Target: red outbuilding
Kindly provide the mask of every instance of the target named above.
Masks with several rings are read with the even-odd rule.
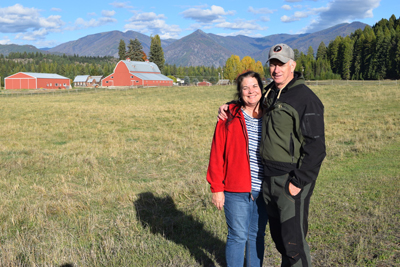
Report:
[[[114,86],[120,87],[143,86],[173,86],[173,80],[169,78],[164,75],[162,75],[157,65],[154,63],[146,61],[146,62],[133,61],[127,60],[122,60],[118,62],[112,74],[106,77],[101,81],[101,85],[105,87]]]
[[[197,86],[212,86],[212,83],[205,80],[202,81],[204,82],[199,82],[198,81]]]
[[[7,77],[4,80],[5,85],[5,89],[38,89],[42,88],[47,89],[63,89],[70,88],[70,79],[57,74],[43,73],[20,72]]]

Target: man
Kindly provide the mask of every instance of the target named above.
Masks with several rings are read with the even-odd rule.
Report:
[[[325,148],[323,105],[319,99],[304,83],[304,79],[300,73],[295,71],[296,64],[293,51],[287,44],[277,44],[270,49],[268,61],[270,66],[270,72],[273,82],[268,85],[263,104],[264,111],[262,126],[262,136],[260,152],[264,167],[263,197],[265,201],[269,218],[271,235],[279,252],[282,256],[282,266],[311,266],[310,250],[306,238],[308,227],[308,214],[310,200],[322,162],[326,155]],[[221,106],[220,118],[224,117]]]

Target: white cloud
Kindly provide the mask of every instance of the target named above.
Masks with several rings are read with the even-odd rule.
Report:
[[[156,13],[152,12],[148,12],[146,13],[141,13],[134,16],[129,19],[129,21],[133,22],[150,21],[156,20],[159,19],[163,19],[167,18],[162,14],[158,15]]]
[[[116,12],[114,10],[110,11],[112,10],[103,10],[102,12],[102,16],[106,17],[110,17],[114,16]]]
[[[15,39],[20,39],[28,41],[34,41],[39,39],[43,39],[48,33],[48,32],[45,28],[41,28],[41,29],[34,31],[26,33],[20,33],[15,36]]]
[[[61,12],[63,10],[60,8],[51,8],[51,11],[57,12]]]
[[[236,13],[233,11],[225,11],[223,7],[213,5],[212,4],[211,9],[191,8],[186,10],[181,13],[184,17],[185,18],[189,18],[201,23],[214,23],[224,18],[222,16],[230,15],[234,15]]]
[[[118,21],[114,18],[108,17],[101,17],[98,19],[91,19],[88,21],[87,21],[82,18],[80,18],[76,19],[74,27],[66,28],[66,30],[72,30],[70,31],[81,29],[97,27],[110,23],[113,23]]]
[[[4,36],[2,40],[0,40],[0,44],[2,45],[11,44],[11,41],[8,36]]]
[[[115,1],[115,2],[109,4],[115,7],[116,8],[131,9],[134,7],[129,5],[130,2],[119,2]]]
[[[129,23],[124,26],[124,30],[132,30],[140,32],[144,34],[154,35],[157,34],[164,39],[171,38],[175,38],[179,37],[180,32],[182,31],[178,25],[168,25],[165,21],[166,17],[162,14],[158,15],[152,11],[147,13],[141,13],[135,15],[129,19]]]
[[[266,8],[258,8],[256,9],[251,6],[248,8],[248,12],[250,12],[254,14],[272,14],[277,10],[273,10]]]
[[[219,28],[222,28],[234,30],[265,30],[266,28],[267,27],[262,27],[259,25],[255,23],[255,21],[236,20],[235,22],[227,22],[227,21],[216,24],[215,26]]]
[[[287,10],[291,10],[291,6],[287,5],[283,5],[282,8],[282,9]]]
[[[49,32],[55,31],[59,30],[64,24],[60,16],[51,15],[47,18],[41,17],[38,9],[34,8],[27,8],[19,4],[15,4],[14,6],[5,7],[0,9],[0,32],[5,33],[22,33],[30,31],[36,31],[44,29]]]
[[[381,0],[354,0],[350,1],[342,0],[332,0],[325,8],[321,8],[318,12],[317,18],[307,27],[303,30],[306,32],[313,32],[331,27],[332,26],[342,23],[354,21],[354,20],[368,18],[373,17],[373,10],[379,6]]]

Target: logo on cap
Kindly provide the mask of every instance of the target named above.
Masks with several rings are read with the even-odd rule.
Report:
[[[282,49],[282,47],[278,45],[279,46],[277,46],[272,50],[275,52],[280,52]]]

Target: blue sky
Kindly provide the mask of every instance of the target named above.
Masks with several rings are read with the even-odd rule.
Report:
[[[143,1],[121,1],[113,0],[79,1],[75,0],[63,1],[42,0],[38,1],[26,0],[15,2],[3,0],[0,3],[0,44],[30,44],[39,48],[46,47],[53,47],[62,43],[75,40],[88,35],[103,32],[117,30],[122,31],[133,30],[149,36],[159,34],[162,39],[171,38],[181,38],[200,28],[207,33],[212,33],[226,36],[245,35],[255,37],[259,37],[282,33],[292,34],[313,32],[346,22],[361,21],[371,26],[383,18],[389,19],[391,15],[400,16],[400,0],[321,0],[231,1],[184,1],[178,0],[167,1],[163,0]]]

